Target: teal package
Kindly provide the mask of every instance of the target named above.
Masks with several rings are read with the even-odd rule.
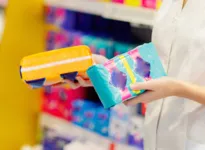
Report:
[[[130,85],[136,82],[145,82],[149,80],[159,78],[166,75],[154,45],[151,43],[147,43],[149,44],[144,44],[133,49],[128,52],[121,55],[115,57],[102,65],[95,65],[91,67],[86,71],[104,107],[105,108],[109,108],[141,94],[147,91],[141,90],[143,91],[134,91],[130,89]]]

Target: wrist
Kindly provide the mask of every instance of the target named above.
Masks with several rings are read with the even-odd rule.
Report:
[[[173,86],[174,84],[173,89],[173,96],[182,97],[183,97],[183,93],[185,92],[186,88],[185,87],[185,83],[183,81],[177,80],[173,80]]]

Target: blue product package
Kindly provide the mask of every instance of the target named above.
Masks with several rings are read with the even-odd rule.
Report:
[[[73,102],[72,105],[72,123],[73,123],[79,126],[83,126],[85,121],[85,120],[89,120],[85,118],[85,115],[88,115],[88,117],[92,117],[92,111],[88,111],[91,110],[93,110],[93,108],[97,107],[97,104],[94,103],[86,100],[77,100]],[[88,114],[91,112],[91,115]]]
[[[96,54],[99,54],[104,56],[110,59],[111,58],[112,58],[114,54],[113,53],[113,43],[112,41],[108,39],[104,39],[100,38],[101,39],[97,39],[95,43],[96,43],[95,46],[96,50]]]
[[[96,46],[98,39],[97,37],[89,35],[85,35],[83,36],[81,41],[83,45],[88,45],[86,46],[90,47],[92,53],[95,54],[97,53]]]
[[[113,47],[114,51],[114,56],[115,56],[128,52],[130,50],[131,50],[137,46],[135,44],[135,46],[132,44],[123,43],[119,42],[115,42],[113,45],[114,49]]]
[[[88,109],[93,108],[97,106],[95,103],[88,101],[79,99],[74,101],[73,100],[72,107],[72,112],[75,113],[81,113],[86,109]]]
[[[95,132],[96,128],[95,130],[96,126],[96,120],[94,119],[90,119],[88,120],[83,120],[82,125],[82,127],[88,130]]]
[[[135,91],[131,90],[130,85],[139,82],[145,82],[149,80],[158,78],[162,77],[166,75],[154,45],[151,43],[147,43],[149,44],[144,44],[128,52],[121,55],[115,57],[104,64],[99,64],[91,67],[86,71],[102,103],[105,108],[109,108],[139,95],[145,91],[143,90],[139,91]]]
[[[64,9],[65,8],[56,8],[55,13],[55,17],[54,22],[53,24],[58,27],[62,29],[69,30],[75,29],[74,28],[76,24],[76,13],[72,11]]]
[[[96,118],[97,116],[96,121],[96,132],[101,135],[107,137],[108,135],[109,122],[110,118],[110,110],[106,109],[102,108],[104,107],[100,107],[96,110],[96,112],[97,110],[96,115],[97,113]]]

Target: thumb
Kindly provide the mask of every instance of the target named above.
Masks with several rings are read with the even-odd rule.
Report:
[[[138,82],[131,85],[130,88],[133,90],[151,90],[152,85],[151,87],[152,84],[151,81],[147,81],[145,82]]]

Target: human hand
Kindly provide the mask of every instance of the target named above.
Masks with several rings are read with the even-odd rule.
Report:
[[[138,96],[137,97],[130,100],[124,102],[125,105],[135,105],[142,102],[147,103],[160,99],[165,98],[171,96],[173,96],[177,94],[178,87],[178,81],[168,77],[162,77],[164,78],[155,79],[145,82],[136,83],[132,85],[131,84],[131,89],[134,90],[146,90],[146,92]]]
[[[76,78],[77,82],[74,82],[69,80],[65,80],[65,83],[69,84],[69,85],[72,89],[76,89],[80,87],[91,87],[92,85],[91,81],[89,79],[85,79],[80,76],[77,76]],[[101,55],[99,55],[93,54],[92,57],[95,64],[102,64],[108,60],[108,59]]]

